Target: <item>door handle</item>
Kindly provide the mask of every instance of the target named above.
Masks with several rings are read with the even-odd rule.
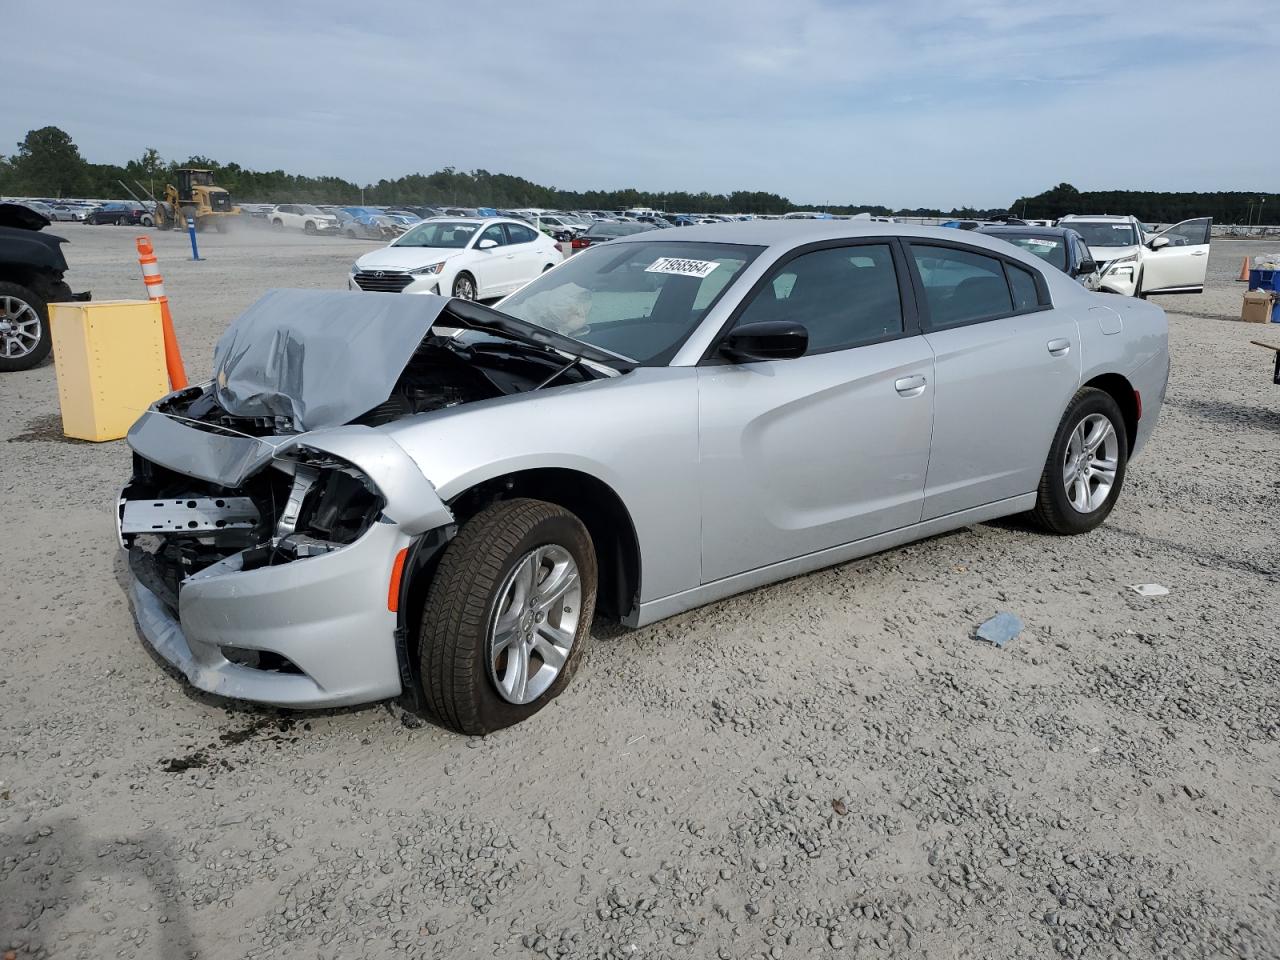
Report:
[[[1047,344],[1048,351],[1052,356],[1059,357],[1068,355],[1070,350],[1070,340],[1063,338],[1050,340]]]
[[[927,382],[926,377],[919,375],[901,378],[895,380],[895,389],[899,395],[910,398],[918,396],[922,394],[926,388]]]
[[[1198,257],[1205,256],[1207,255],[1207,251],[1195,251],[1190,255]]]

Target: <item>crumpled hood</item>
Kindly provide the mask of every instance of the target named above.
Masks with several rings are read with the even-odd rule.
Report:
[[[432,295],[411,296],[363,292],[276,289],[269,291],[231,324],[215,346],[214,388],[219,405],[232,415],[246,417],[288,416],[300,432],[346,424],[386,400],[414,352],[450,300]]]
[[[463,252],[456,248],[437,248],[393,245],[364,254],[355,261],[358,269],[367,270],[380,269],[409,270],[440,262]]]

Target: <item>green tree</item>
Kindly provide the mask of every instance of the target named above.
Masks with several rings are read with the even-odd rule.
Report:
[[[25,195],[58,197],[66,195],[75,196],[85,194],[90,184],[89,165],[82,157],[70,135],[55,126],[48,126],[40,129],[29,131],[23,141],[18,144],[18,153],[12,158],[11,191]]]

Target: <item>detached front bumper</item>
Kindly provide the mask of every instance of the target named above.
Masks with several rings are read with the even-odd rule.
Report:
[[[297,708],[335,707],[385,699],[401,693],[401,678],[395,645],[396,615],[388,609],[387,591],[395,556],[410,540],[394,524],[378,523],[356,543],[324,555],[250,571],[222,570],[220,563],[186,580],[181,588],[177,618],[153,591],[132,576],[131,591],[135,615],[142,633],[158,654],[180,671],[198,689],[221,696]]]

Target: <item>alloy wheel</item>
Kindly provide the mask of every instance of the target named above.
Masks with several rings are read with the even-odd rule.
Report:
[[[0,357],[7,359],[15,359],[27,356],[34,351],[42,337],[42,323],[39,315],[31,305],[16,297],[5,296],[0,298]]]
[[[1063,465],[1063,482],[1068,501],[1078,513],[1091,513],[1104,505],[1114,486],[1119,462],[1119,442],[1113,423],[1105,415],[1094,413],[1084,418],[1073,430],[1066,448]]]
[[[467,300],[474,300],[476,296],[476,291],[474,283],[468,276],[463,276],[458,278],[455,283],[454,296],[460,299]]]
[[[570,654],[579,624],[582,587],[577,564],[568,550],[555,543],[536,548],[524,555],[516,564],[498,592],[498,600],[489,633],[488,664],[490,676],[500,696],[511,703],[519,705],[530,703],[545,693],[559,675]]]

